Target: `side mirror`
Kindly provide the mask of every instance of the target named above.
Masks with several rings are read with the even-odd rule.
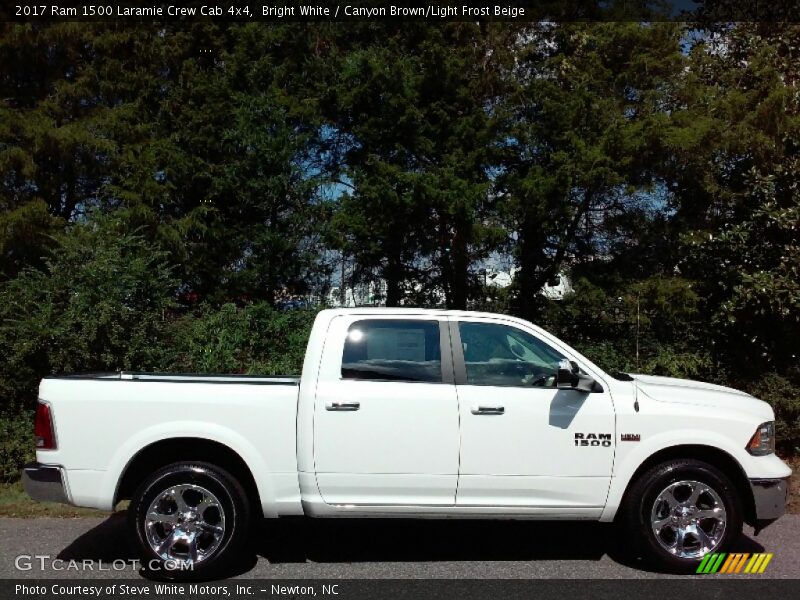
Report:
[[[600,393],[604,391],[603,386],[591,377],[581,372],[577,364],[573,361],[562,360],[560,364],[556,376],[556,386],[560,389],[569,389],[586,393]]]

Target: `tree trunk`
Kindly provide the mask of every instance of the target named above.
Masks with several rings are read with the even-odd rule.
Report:
[[[519,235],[519,271],[516,276],[518,284],[517,312],[520,317],[533,321],[538,316],[537,295],[539,291],[536,281],[536,275],[543,257],[542,251],[544,240],[541,223],[530,217],[526,217],[520,228]]]
[[[383,277],[386,282],[387,289],[386,298],[386,307],[399,307],[402,299],[402,277],[403,271],[400,259],[396,257],[390,257],[389,262],[383,270]]]

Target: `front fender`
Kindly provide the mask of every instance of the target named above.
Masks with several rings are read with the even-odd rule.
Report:
[[[606,504],[600,520],[606,522],[614,521],[625,492],[639,467],[659,452],[683,446],[707,446],[726,453],[739,465],[747,476],[746,465],[752,458],[743,447],[739,447],[729,438],[719,433],[705,430],[682,429],[677,436],[675,430],[652,434],[645,437],[638,443],[619,441]]]

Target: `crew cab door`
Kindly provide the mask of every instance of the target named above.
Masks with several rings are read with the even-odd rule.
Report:
[[[454,505],[459,455],[459,413],[454,381],[447,323],[432,316],[416,318],[402,317],[345,315],[333,319],[326,338],[314,404],[314,456],[317,484],[323,500],[329,504],[370,505]]]
[[[609,392],[591,393],[556,389],[555,374],[561,360],[572,358],[538,336],[536,331],[523,329],[514,322],[477,317],[451,320],[451,337],[461,425],[460,472],[456,504],[460,506],[509,506],[534,508],[534,512],[591,517],[599,515],[605,503],[613,464],[615,437],[613,404]]]

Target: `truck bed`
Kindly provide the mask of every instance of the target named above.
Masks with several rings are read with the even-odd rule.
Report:
[[[299,379],[290,377],[117,372],[79,374],[45,378],[38,391],[41,401],[50,404],[57,437],[57,449],[37,453],[39,463],[60,465],[73,504],[109,510],[113,508],[121,474],[139,452],[164,440],[178,437],[188,448],[199,439],[227,447],[242,458],[252,471],[267,514],[300,511],[296,449],[296,426]]]

